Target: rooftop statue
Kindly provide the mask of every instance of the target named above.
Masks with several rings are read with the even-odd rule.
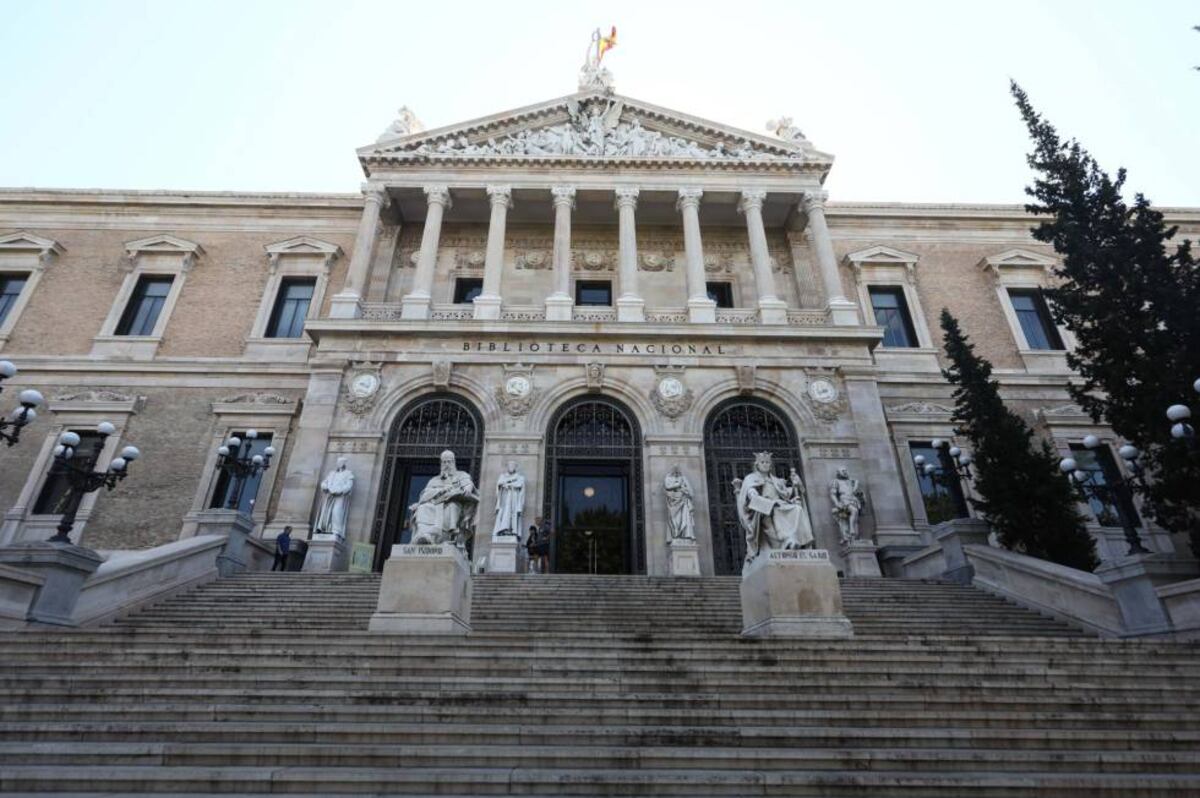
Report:
[[[424,126],[408,106],[402,106],[398,111],[398,116],[377,139],[377,143],[425,131]]]
[[[613,77],[610,71],[601,65],[604,54],[617,45],[617,33],[614,25],[608,36],[604,36],[599,28],[594,30],[585,55],[585,61],[580,71],[578,87],[580,91],[601,91],[607,93],[612,93],[614,86]]]

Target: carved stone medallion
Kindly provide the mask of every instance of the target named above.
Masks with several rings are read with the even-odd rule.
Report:
[[[655,387],[651,392],[651,400],[660,413],[670,418],[677,418],[684,413],[691,407],[693,400],[693,393],[683,382],[680,377],[673,374],[661,375]]]
[[[605,364],[594,362],[586,365],[586,377],[588,389],[595,391],[599,390],[603,387]]]
[[[807,404],[817,418],[826,422],[833,422],[848,409],[848,402],[839,388],[835,369],[822,369],[813,371],[808,374],[809,379],[806,391]]]
[[[512,416],[522,416],[529,412],[536,394],[533,378],[533,366],[522,364],[504,365],[504,374],[501,384],[495,388],[496,399],[505,412]]]
[[[377,400],[382,382],[381,363],[362,363],[355,367],[351,372],[347,381],[345,396],[347,409],[354,415],[365,415],[371,411]]]

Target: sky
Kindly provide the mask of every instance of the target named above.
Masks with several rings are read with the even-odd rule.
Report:
[[[617,25],[619,46],[605,57],[620,94],[760,133],[769,118],[790,115],[816,147],[837,157],[827,185],[833,201],[1022,202],[1030,174],[1025,162],[1028,140],[1007,90],[1015,78],[1063,134],[1079,138],[1107,169],[1128,168],[1130,189],[1144,192],[1158,205],[1200,207],[1200,66],[1200,3],[1165,0],[889,2],[772,2],[542,1],[196,0],[0,0],[0,186],[128,189],[357,192],[363,178],[353,150],[374,141],[404,103],[429,127],[451,124],[572,93],[592,29]]]

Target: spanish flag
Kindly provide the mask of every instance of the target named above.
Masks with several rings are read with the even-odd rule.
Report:
[[[601,61],[605,53],[617,45],[617,32],[615,26],[613,26],[609,35],[600,37],[597,48],[597,63]]]

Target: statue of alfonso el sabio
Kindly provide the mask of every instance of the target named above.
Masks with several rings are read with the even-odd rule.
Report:
[[[738,516],[746,536],[746,557],[744,569],[765,550],[791,550],[813,547],[814,539],[805,497],[805,486],[796,469],[791,467],[788,479],[778,477],[773,474],[773,455],[767,451],[755,454],[754,470],[743,479],[734,481],[737,498]]]
[[[416,503],[410,506],[412,534],[411,543],[417,545],[432,545],[451,544],[464,552],[474,535],[475,515],[479,497],[472,479],[468,473],[458,470],[453,452],[446,450],[440,455],[440,472],[427,483]]]

